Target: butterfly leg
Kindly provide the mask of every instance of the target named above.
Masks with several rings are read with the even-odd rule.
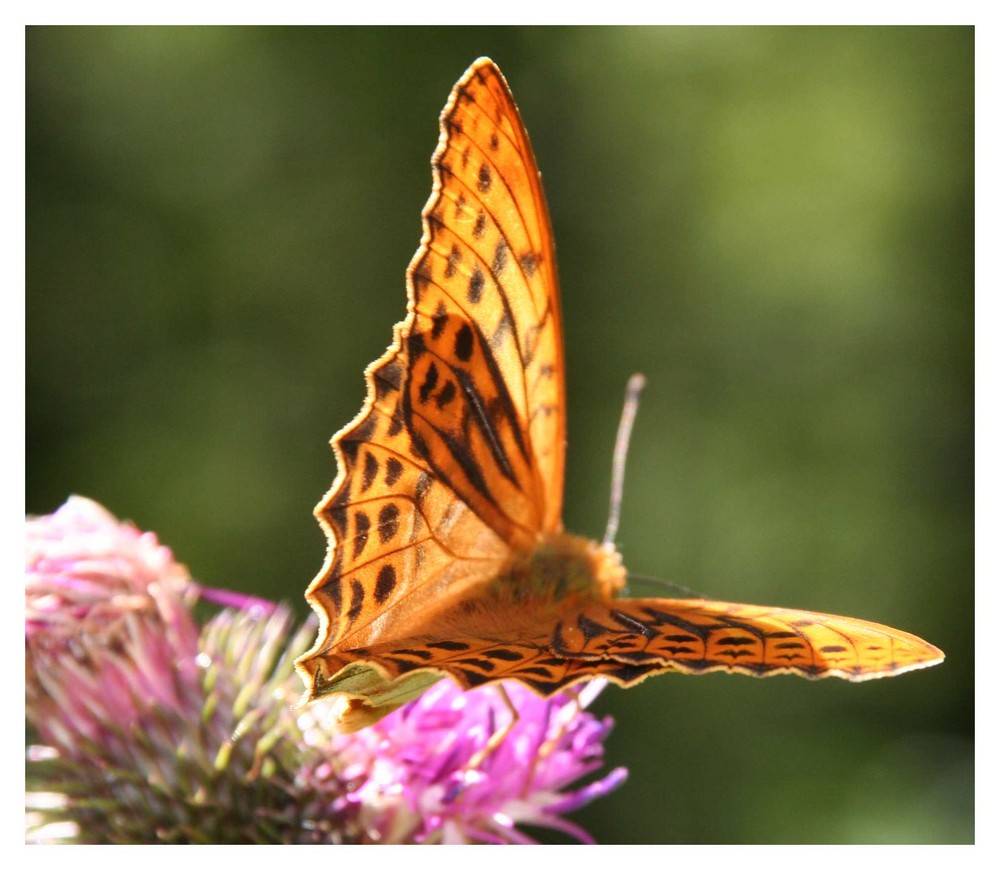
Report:
[[[483,762],[504,740],[519,720],[519,714],[502,684],[498,682],[495,687],[500,698],[510,714],[510,719],[501,727],[492,733],[485,746],[476,752],[470,760],[467,767],[468,770],[476,770]]]
[[[580,714],[584,707],[580,700],[582,687],[578,685],[566,687],[564,691],[572,696],[571,702],[562,707],[558,715],[558,720],[552,734],[545,739],[532,759],[530,767],[525,777],[521,796],[525,797],[531,786],[537,765],[545,759],[556,749],[567,732],[569,724]]]

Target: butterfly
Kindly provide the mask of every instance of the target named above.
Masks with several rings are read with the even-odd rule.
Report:
[[[495,63],[483,57],[472,64],[453,89],[440,118],[440,138],[432,159],[433,190],[422,214],[422,241],[407,271],[408,315],[394,328],[393,343],[366,371],[367,396],[359,415],[331,439],[340,472],[315,512],[330,544],[324,566],[305,594],[321,621],[317,642],[296,663],[311,699],[333,695],[338,728],[347,733],[370,725],[446,676],[465,689],[503,680],[517,680],[544,696],[597,676],[627,687],[659,673],[728,671],[754,676],[790,673],[812,678],[835,676],[856,681],[902,673],[943,661],[941,651],[914,635],[850,617],[703,599],[621,597],[627,573],[614,546],[564,532],[561,519],[566,439],[565,370],[553,236],[535,157],[509,87]]]

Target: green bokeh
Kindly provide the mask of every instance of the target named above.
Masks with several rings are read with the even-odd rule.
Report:
[[[88,495],[161,536],[201,581],[297,602],[322,561],[324,542],[310,512],[336,471],[327,439],[361,407],[363,367],[382,352],[404,310],[403,272],[418,242],[438,114],[453,82],[476,56],[487,53],[501,65],[517,96],[545,178],[560,259],[569,383],[568,529],[597,536],[604,527],[611,447],[626,377],[641,370],[649,379],[631,451],[620,542],[628,567],[720,598],[847,613],[913,630],[946,650],[944,666],[870,684],[666,676],[627,692],[609,688],[595,706],[617,718],[608,760],[632,769],[626,786],[576,816],[603,842],[885,843],[972,842],[973,580],[973,34],[972,28],[503,28],[228,29],[30,28],[27,37],[27,254],[28,512],[49,513],[71,492]]]

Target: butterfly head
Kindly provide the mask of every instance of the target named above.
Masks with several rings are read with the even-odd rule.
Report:
[[[612,543],[598,543],[594,541],[584,539],[587,545],[586,553],[588,560],[594,589],[600,599],[605,600],[612,598],[621,593],[626,585],[627,573],[623,563],[621,555]]]

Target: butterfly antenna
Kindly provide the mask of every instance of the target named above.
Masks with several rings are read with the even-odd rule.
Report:
[[[624,482],[624,474],[627,454],[632,430],[638,407],[640,394],[645,385],[645,377],[641,374],[633,374],[628,380],[625,400],[615,442],[613,457],[610,508],[609,517],[603,541],[604,546],[611,545],[616,537],[619,524]]]
[[[679,598],[707,598],[705,595],[680,584],[647,575],[637,574],[629,571],[627,577],[630,589],[634,583],[639,585],[647,584],[670,593],[670,597]]]

